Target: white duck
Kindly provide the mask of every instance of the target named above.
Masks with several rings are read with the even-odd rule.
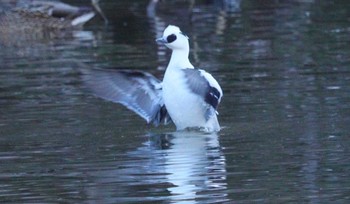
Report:
[[[83,70],[85,81],[96,95],[110,101],[121,103],[141,116],[149,123],[157,125],[162,122],[167,123],[171,120],[175,123],[177,130],[183,130],[189,128],[199,128],[204,131],[211,132],[216,132],[220,130],[220,126],[217,117],[217,108],[223,95],[222,90],[218,83],[210,74],[203,70],[195,68],[190,62],[188,58],[189,54],[189,46],[188,37],[180,31],[178,27],[170,25],[165,29],[162,37],[157,39],[156,41],[165,45],[173,51],[162,82],[150,74],[142,71],[118,70],[87,69]]]
[[[163,98],[165,106],[171,118],[179,131],[180,130],[190,127],[199,127],[210,132],[221,130],[217,118],[217,112],[216,110],[223,94],[221,88],[216,80],[212,76],[212,75],[203,70],[195,68],[190,62],[188,58],[189,54],[189,43],[188,38],[177,26],[169,25],[165,30],[162,37],[157,39],[156,41],[164,44],[172,50],[171,58],[166,70],[163,81]]]

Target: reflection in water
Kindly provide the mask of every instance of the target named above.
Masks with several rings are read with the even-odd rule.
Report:
[[[186,131],[162,134],[149,134],[149,141],[145,142],[143,146],[135,150],[126,153],[124,160],[114,164],[115,168],[99,171],[88,176],[94,179],[94,183],[116,185],[117,190],[109,192],[104,188],[100,189],[95,186],[88,188],[86,193],[102,202],[108,202],[113,201],[117,202],[136,201],[140,200],[153,201],[157,200],[172,201],[178,203],[198,203],[222,202],[227,200],[226,161],[219,143],[217,134],[208,134],[200,132],[191,132]]]
[[[170,199],[177,202],[191,200],[200,200],[202,195],[202,198],[206,200],[211,197],[216,202],[220,202],[226,200],[226,163],[224,156],[220,150],[220,146],[218,140],[218,135],[214,134],[206,134],[195,132],[175,132],[172,135],[164,135],[169,138],[164,141],[170,145],[165,149],[164,160],[164,170],[169,183],[175,186],[167,188],[171,194]],[[156,136],[158,140],[163,138],[162,134],[161,136]],[[201,193],[207,192],[204,195]]]

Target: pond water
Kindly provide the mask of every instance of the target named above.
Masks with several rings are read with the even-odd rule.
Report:
[[[101,6],[109,20],[107,27],[98,16],[87,24],[83,29],[63,38],[29,38],[18,36],[0,38],[0,203],[263,203],[348,203],[350,199],[350,37],[350,7],[348,1],[304,0],[290,1],[263,1],[243,0],[221,1],[163,1],[154,4],[144,1],[102,1]],[[92,95],[82,79],[81,69],[91,68],[126,69],[147,71],[161,79],[171,53],[154,42],[168,24],[177,24],[190,38],[192,63],[212,73],[222,86],[225,95],[219,108],[219,119],[223,129],[217,134],[208,134],[192,131],[176,132],[174,125],[155,127],[149,126],[138,116],[121,105],[105,101]],[[87,1],[70,1],[82,5]]]

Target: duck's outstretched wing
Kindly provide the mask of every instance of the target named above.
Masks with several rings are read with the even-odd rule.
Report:
[[[152,123],[157,126],[161,123],[167,124],[171,121],[164,104],[162,96],[162,86],[161,81],[156,78],[152,75],[146,72],[129,70],[116,70],[94,69],[83,69],[83,80],[96,96],[103,98],[103,99],[122,104],[139,115],[147,121],[147,123]]]

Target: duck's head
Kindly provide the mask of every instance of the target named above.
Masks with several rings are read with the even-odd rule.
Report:
[[[157,39],[156,38],[156,42],[163,44],[164,44],[169,48],[173,50],[180,50],[184,49],[188,50],[189,48],[188,36],[181,32],[181,31],[179,27],[172,25],[170,25],[164,30],[163,35],[163,36]]]

